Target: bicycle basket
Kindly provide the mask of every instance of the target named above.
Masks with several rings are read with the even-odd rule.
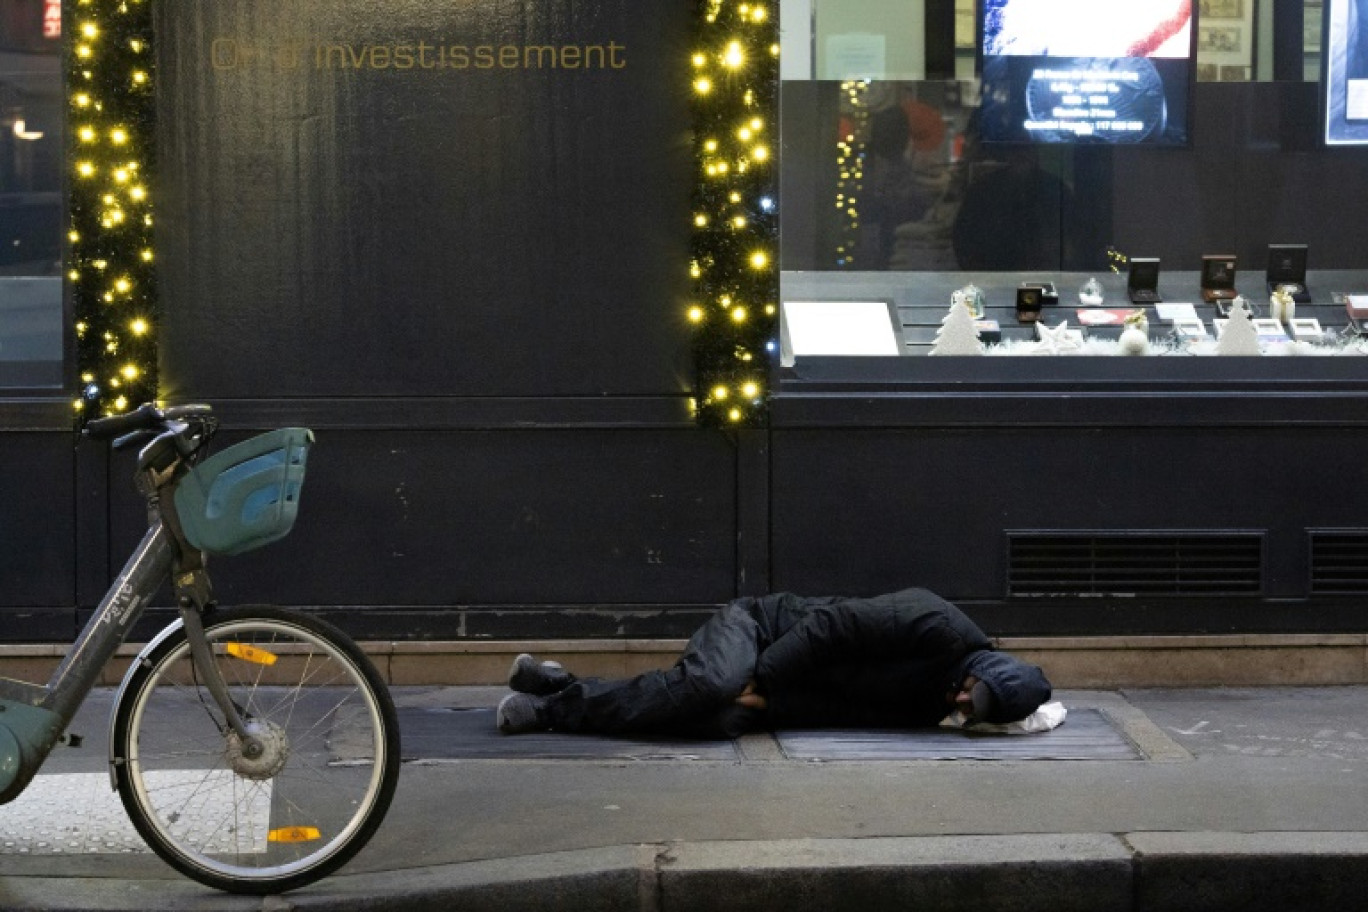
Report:
[[[187,539],[196,548],[214,554],[236,554],[260,547],[287,535],[297,516],[300,490],[303,482],[307,450],[314,440],[312,432],[304,428],[283,428],[250,439],[223,450],[192,468],[178,485],[173,502]]]

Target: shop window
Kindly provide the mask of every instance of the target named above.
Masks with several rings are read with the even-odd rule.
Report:
[[[1248,353],[1365,353],[1352,298],[1368,316],[1368,252],[1349,225],[1368,204],[1368,145],[1327,143],[1321,93],[1323,22],[1353,16],[1355,0],[1313,0],[1288,5],[1267,0],[1192,0],[1191,8],[1181,0],[979,0],[811,0],[784,0],[781,69],[781,298],[786,302],[835,305],[884,302],[902,354],[928,354],[942,333],[953,300],[970,304],[974,335],[995,353],[1116,353],[1128,328],[1148,339],[1134,350],[1151,354],[1214,354],[1232,318]],[[1229,285],[1243,299],[1233,315],[1227,295],[1208,294],[1217,259],[1234,266]],[[1101,36],[1103,22],[1116,24],[1110,45]],[[1289,286],[1290,303],[1272,294],[1281,284]],[[1344,135],[1356,136],[1352,110]]]
[[[57,388],[63,384],[64,320],[61,266],[64,203],[62,194],[63,144],[62,64],[59,4],[54,0],[9,0],[0,6],[0,390]]]

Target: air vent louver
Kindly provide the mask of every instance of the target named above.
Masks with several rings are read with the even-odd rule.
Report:
[[[1310,532],[1311,552],[1311,583],[1310,590],[1313,595],[1348,594],[1355,595],[1368,594],[1368,530],[1328,531],[1316,531]]]
[[[1134,596],[1261,596],[1263,534],[1259,532],[1239,533],[1009,533],[1008,597],[1129,595]]]

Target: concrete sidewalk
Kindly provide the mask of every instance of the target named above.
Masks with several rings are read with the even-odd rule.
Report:
[[[1368,904],[1368,687],[1059,692],[1070,711],[1096,710],[1134,749],[1132,760],[797,760],[769,734],[747,736],[723,759],[663,755],[657,759],[445,758],[410,754],[388,819],[370,845],[341,873],[299,892],[265,899],[221,895],[181,878],[152,855],[84,842],[57,852],[17,851],[29,820],[18,802],[0,809],[0,909],[144,910],[587,909],[659,910],[766,909],[1114,910],[1353,910]],[[101,771],[108,693],[101,691],[84,711],[88,747],[53,758],[45,777]],[[490,708],[505,691],[497,688],[398,688],[395,697],[404,711]],[[419,753],[446,754],[431,738]]]

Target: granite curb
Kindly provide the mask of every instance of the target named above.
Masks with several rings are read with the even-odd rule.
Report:
[[[173,910],[189,912],[273,912],[483,910],[526,908],[622,912],[702,912],[737,909],[792,912],[853,908],[870,911],[933,907],[944,912],[1200,912],[1355,909],[1368,892],[1368,833],[1138,833],[1120,834],[1041,834],[710,842],[618,846],[373,873],[339,875],[297,893],[259,898],[212,893],[187,881],[0,876],[0,909],[75,912],[123,912]]]

